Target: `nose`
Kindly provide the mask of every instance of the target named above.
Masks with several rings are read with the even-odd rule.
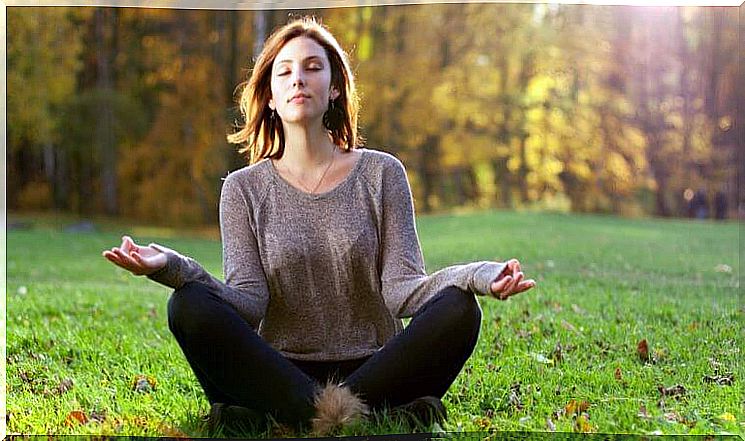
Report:
[[[305,81],[304,78],[304,74],[301,69],[295,69],[292,74],[293,86],[296,87],[301,86],[299,85],[304,85]]]

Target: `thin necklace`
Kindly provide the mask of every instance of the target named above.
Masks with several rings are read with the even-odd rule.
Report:
[[[289,167],[285,167],[285,169],[296,182],[307,192],[311,194],[316,194],[317,189],[319,188],[325,177],[328,172],[333,164],[335,159],[335,155],[336,147],[333,145],[331,154],[332,156],[331,160],[322,174],[318,182],[312,190],[308,189],[301,179],[293,174]]]

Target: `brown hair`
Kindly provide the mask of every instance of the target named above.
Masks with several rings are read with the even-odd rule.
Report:
[[[239,106],[246,123],[240,130],[227,136],[228,142],[236,144],[245,144],[238,152],[246,154],[249,163],[254,163],[266,157],[280,159],[284,153],[285,139],[281,120],[268,106],[271,95],[271,69],[277,55],[287,42],[298,37],[309,37],[323,47],[329,60],[331,69],[331,86],[336,88],[340,94],[333,102],[333,108],[326,112],[323,119],[334,143],[346,150],[354,149],[361,140],[357,132],[357,122],[359,107],[359,101],[348,57],[328,28],[311,17],[304,17],[292,21],[278,29],[269,37],[256,61],[249,79],[242,91],[239,101]]]

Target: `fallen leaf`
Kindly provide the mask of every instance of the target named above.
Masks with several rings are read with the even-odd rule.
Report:
[[[66,418],[64,424],[69,427],[79,424],[86,424],[89,420],[85,413],[83,411],[75,410],[69,413]]]
[[[149,393],[156,390],[156,381],[153,377],[144,375],[137,375],[134,379],[132,383],[132,388],[135,392],[144,393]]]
[[[638,355],[640,360],[645,363],[650,361],[649,351],[649,347],[646,339],[642,339],[637,345],[637,353]]]
[[[575,304],[571,304],[571,307],[574,313],[581,315],[584,315],[586,311],[581,308],[577,305]]]
[[[550,359],[539,353],[531,353],[532,357],[537,361],[544,364],[553,364],[553,360]]]
[[[521,424],[525,424],[531,420],[531,416],[525,416],[520,418],[519,417],[518,423]]]
[[[575,326],[565,320],[562,319],[560,325],[565,329],[571,332],[577,333],[579,332]]]
[[[29,383],[33,382],[33,380],[30,375],[26,372],[22,372],[24,371],[20,372],[19,376],[21,380],[27,383]]]
[[[62,394],[72,389],[73,385],[73,380],[68,378],[61,381],[62,382],[58,385],[57,390],[59,394]]]
[[[594,342],[597,347],[599,348],[600,352],[602,355],[606,355],[610,353],[611,351],[611,345],[607,342],[600,340],[595,340]]]
[[[556,431],[556,427],[555,425],[549,417],[546,421],[546,427],[550,432],[554,432]]]
[[[564,408],[564,415],[572,417],[580,414],[587,411],[590,406],[589,402],[585,401],[578,402],[572,398]]]
[[[520,390],[521,382],[516,382],[518,383],[514,383],[510,386],[510,390],[508,400],[509,405],[517,410],[522,410],[523,406],[521,402],[521,395]]]
[[[92,410],[90,415],[90,419],[97,422],[101,423],[105,422],[107,415],[107,414],[106,410],[102,410],[100,411],[96,410]]]
[[[686,391],[685,387],[681,385],[676,385],[665,388],[665,387],[659,384],[658,389],[663,398],[664,397],[678,398],[685,395]]]
[[[637,415],[638,417],[646,419],[649,419],[650,417],[646,408],[644,404],[640,405],[639,411]]]
[[[178,428],[168,425],[162,422],[158,429],[160,435],[165,437],[172,438],[188,438],[189,436]]]
[[[475,417],[473,421],[476,426],[481,430],[485,430],[491,427],[491,421],[489,418],[485,417]]]
[[[728,386],[734,384],[734,374],[729,372],[722,375],[707,375],[702,378],[705,383],[713,383],[719,385],[726,385]]]
[[[620,368],[621,367],[616,367],[614,373],[614,378],[618,381],[622,381],[622,372]]]
[[[557,343],[550,355],[550,358],[557,363],[559,363],[563,362],[563,354],[562,347],[559,341]]]
[[[671,422],[677,422],[680,420],[680,416],[677,413],[673,412],[665,412],[663,416],[666,421]]]
[[[720,420],[732,423],[736,422],[736,419],[734,415],[728,412],[726,412],[718,416],[718,417]]]
[[[589,415],[585,414],[580,414],[582,415],[578,416],[575,422],[575,431],[582,433],[589,433],[594,431],[593,427],[589,421]]]
[[[714,268],[716,272],[723,273],[731,273],[732,271],[732,267],[726,264],[719,264]]]

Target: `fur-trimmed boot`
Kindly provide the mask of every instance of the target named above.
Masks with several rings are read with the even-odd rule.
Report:
[[[369,408],[363,401],[345,386],[333,383],[328,383],[325,387],[321,388],[316,395],[314,402],[316,413],[315,417],[311,420],[313,433],[321,436],[326,435],[338,429],[352,424],[357,421],[366,417],[369,413]]]

